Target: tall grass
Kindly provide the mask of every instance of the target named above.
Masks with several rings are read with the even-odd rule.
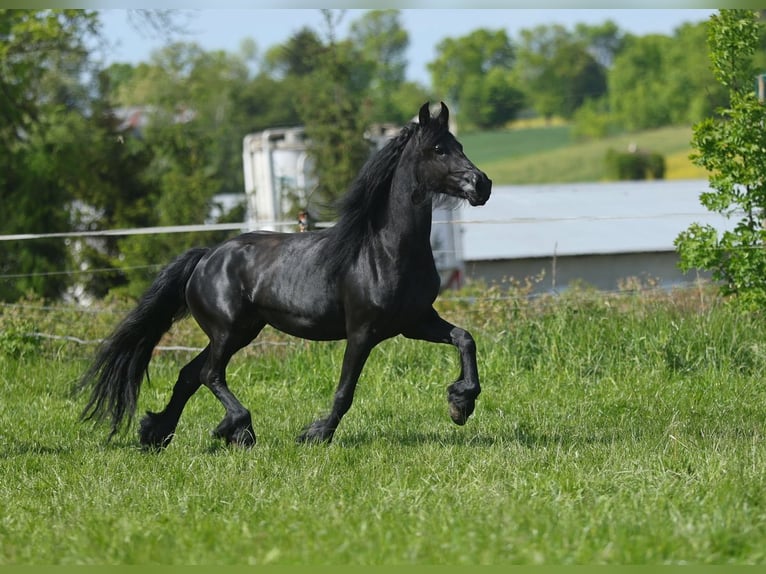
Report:
[[[766,333],[762,316],[744,315],[705,291],[597,293],[580,290],[556,297],[527,298],[525,292],[478,287],[438,302],[443,315],[473,331],[477,341],[483,386],[476,413],[463,428],[448,420],[445,388],[458,373],[454,349],[396,338],[376,348],[364,372],[355,402],[330,446],[299,446],[293,442],[300,429],[329,405],[343,352],[341,343],[310,343],[264,334],[270,345],[252,346],[236,357],[228,371],[231,387],[252,411],[259,443],[251,450],[227,449],[208,435],[224,411],[204,388],[188,404],[173,444],[160,455],[139,451],[134,429],[106,444],[107,430],[76,421],[84,400],[68,392],[86,365],[89,347],[59,339],[0,347],[0,564],[680,564],[753,564],[766,562],[766,449],[764,445]],[[74,324],[71,309],[39,309],[5,308],[0,323],[4,333],[25,323],[39,329],[66,323],[68,332],[86,338],[119,317],[117,312]],[[157,355],[139,401],[142,409],[162,408],[178,370],[191,353],[166,351]],[[185,344],[199,336],[188,321],[169,334],[167,344]]]

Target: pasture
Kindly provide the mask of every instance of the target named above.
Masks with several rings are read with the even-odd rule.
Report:
[[[231,387],[251,410],[258,441],[253,449],[228,448],[208,435],[224,412],[217,400],[204,388],[191,399],[168,450],[153,454],[139,450],[135,424],[107,444],[108,428],[77,422],[86,397],[71,397],[70,389],[86,367],[93,345],[25,335],[34,332],[91,340],[104,336],[129,305],[116,301],[88,310],[29,302],[0,308],[0,564],[761,564],[766,562],[766,386],[766,327],[761,315],[743,314],[702,288],[666,293],[652,291],[597,293],[585,289],[536,299],[527,298],[523,289],[473,288],[458,294],[445,294],[437,305],[442,316],[471,330],[476,339],[482,387],[475,414],[463,428],[451,423],[445,392],[460,367],[453,347],[395,338],[375,347],[361,379],[354,404],[330,445],[295,445],[300,429],[323,412],[334,389],[344,345],[305,342],[270,331],[234,358],[228,370]],[[139,399],[139,411],[162,408],[189,350],[159,351]],[[175,325],[161,345],[200,345],[204,339],[190,321]]]
[[[640,149],[662,153],[666,160],[666,179],[686,179],[707,178],[705,171],[693,165],[688,157],[692,150],[690,144],[692,128],[682,126],[669,127],[589,141],[571,141],[569,126],[551,126],[461,134],[460,139],[468,155],[491,176],[496,185],[509,185],[601,181],[605,179],[605,156],[609,149],[624,151],[633,143]]]

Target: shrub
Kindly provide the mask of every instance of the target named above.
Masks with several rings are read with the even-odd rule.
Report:
[[[630,150],[626,152],[619,152],[610,148],[606,155],[607,175],[609,179],[626,180],[664,179],[666,167],[664,156],[658,153],[635,150]]]

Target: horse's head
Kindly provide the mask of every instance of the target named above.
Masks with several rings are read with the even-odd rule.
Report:
[[[463,152],[463,147],[448,129],[449,111],[446,105],[442,101],[440,112],[435,116],[431,115],[429,103],[424,103],[419,112],[419,132],[416,137],[417,153],[415,177],[418,183],[418,195],[429,194],[444,194],[466,200],[473,206],[483,205],[490,197],[492,183],[485,173],[476,167]]]

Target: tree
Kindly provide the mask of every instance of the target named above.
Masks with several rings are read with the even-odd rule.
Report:
[[[99,31],[96,13],[85,10],[0,10],[0,144],[4,152],[0,155],[0,200],[5,214],[0,223],[0,234],[60,232],[70,230],[70,206],[79,181],[88,176],[77,169],[78,162],[92,151],[76,136],[82,133],[90,103],[89,91],[81,82],[90,72],[87,44]],[[37,239],[32,241],[0,243],[0,275],[7,276],[0,281],[0,300],[14,300],[30,290],[47,297],[56,297],[62,293],[71,279],[63,273],[69,258],[65,243],[59,239]]]
[[[515,58],[514,48],[504,30],[479,29],[459,38],[446,38],[437,45],[438,58],[428,64],[434,91],[440,94],[440,98],[449,101],[460,118],[481,126],[492,127],[499,126],[512,119],[520,108],[519,91],[513,89],[510,73],[514,66]],[[483,96],[492,91],[492,96]],[[477,104],[483,108],[478,111]],[[469,107],[474,108],[466,114]]]
[[[575,111],[588,100],[597,99],[606,93],[606,72],[589,51],[589,46],[586,41],[559,25],[542,25],[530,30],[526,29],[521,31],[521,38],[517,53],[517,84],[523,86],[537,112],[547,118],[557,115],[570,119]]]
[[[514,86],[509,74],[499,68],[493,68],[487,73],[482,82],[468,82],[461,91],[461,98],[463,105],[462,117],[471,125],[481,129],[489,129],[503,125],[518,114],[525,101],[524,93]]]
[[[405,82],[405,75],[407,63],[406,52],[409,42],[407,31],[402,27],[399,16],[399,11],[394,9],[368,11],[359,19],[350,24],[350,40],[366,65],[369,78],[367,89],[372,108],[369,114],[370,120],[380,122],[393,121],[399,114],[396,104],[395,95]]]
[[[670,122],[670,113],[665,95],[669,72],[664,60],[673,47],[673,40],[668,36],[653,34],[640,37],[630,36],[623,52],[616,58],[608,77],[610,107],[615,116],[619,119],[625,129],[630,130],[648,129],[666,125]]]
[[[369,123],[363,104],[367,86],[365,70],[359,68],[360,59],[351,42],[339,42],[336,38],[338,19],[331,10],[323,10],[327,39],[315,69],[305,77],[299,97],[301,114],[309,142],[308,152],[312,159],[318,184],[310,199],[311,205],[299,206],[313,209],[315,218],[325,216],[323,212],[343,194],[369,155],[370,147],[364,138],[364,132]]]
[[[412,120],[416,112],[423,103],[427,101],[438,101],[439,97],[417,82],[406,81],[397,87],[395,91],[387,95],[390,105],[385,117],[377,116],[378,120],[403,125]],[[377,119],[373,114],[371,119]]]
[[[154,225],[154,206],[158,193],[158,185],[146,174],[154,159],[154,152],[145,139],[140,137],[115,114],[113,98],[114,94],[112,78],[122,76],[110,68],[99,73],[93,104],[87,122],[75,136],[89,152],[72,163],[83,176],[73,193],[77,200],[72,210],[73,225],[76,229],[92,231],[107,229],[140,227]],[[78,242],[77,264],[93,269],[115,269],[79,277],[79,283],[89,295],[100,297],[127,282],[125,275],[116,270],[120,260],[119,239],[112,235]]]
[[[670,116],[670,124],[693,124],[714,115],[717,109],[728,104],[728,95],[723,85],[717,83],[711,68],[706,46],[708,22],[691,24],[683,24],[674,31],[673,43],[665,61],[665,81],[667,89],[666,101]]]
[[[726,104],[726,95],[721,86],[717,85],[710,69],[705,46],[707,22],[695,24],[686,24],[676,29],[672,37],[658,34],[639,37],[631,36],[626,39],[625,47],[616,58],[608,76],[610,109],[618,122],[627,130],[649,129],[671,124],[688,124],[697,122],[711,115],[718,106]]]
[[[590,25],[582,23],[578,23],[575,27],[574,33],[576,38],[583,42],[588,52],[604,70],[609,69],[612,65],[616,56],[622,51],[625,41],[625,35],[613,21],[609,20],[599,25]]]
[[[370,10],[357,20],[351,23],[350,30],[350,40],[357,48],[364,59],[374,64],[374,77],[371,83],[371,89],[386,89],[395,88],[405,81],[405,75],[407,63],[406,56],[406,50],[409,44],[408,32],[401,26],[399,10],[391,9],[385,10]]]
[[[180,42],[169,45],[154,53],[150,62],[137,66],[129,75],[121,68],[109,75],[121,77],[117,99],[125,108],[136,108],[147,119],[136,133],[126,134],[125,139],[133,149],[143,149],[150,158],[141,170],[144,186],[141,197],[146,201],[136,201],[135,207],[122,215],[136,218],[134,226],[201,224],[209,219],[214,196],[220,193],[241,192],[244,186],[241,164],[241,145],[245,121],[239,99],[250,81],[248,65],[243,56],[217,51],[205,52],[197,44]],[[219,236],[207,234],[176,234],[157,237],[139,236],[127,237],[118,242],[119,257],[114,264],[124,268],[130,283],[127,289],[133,296],[146,287],[147,276],[131,269],[149,263],[162,263],[195,244],[212,242]]]
[[[726,92],[715,80],[709,66],[705,45],[707,22],[696,24],[685,24],[676,29],[672,37],[656,34],[639,37],[632,36],[627,39],[625,47],[615,59],[609,74],[609,98],[610,108],[615,120],[625,128],[632,131],[653,128],[671,124],[688,124],[697,122],[711,115],[717,107],[726,104]]]
[[[262,72],[239,89],[231,94],[233,109],[239,118],[240,136],[274,127],[289,127],[301,125],[302,121],[298,108],[299,104],[296,94],[300,91],[301,81],[292,76],[282,79],[278,79],[266,73]]]
[[[766,232],[764,225],[766,202],[766,150],[765,109],[754,93],[753,57],[759,46],[762,31],[755,12],[748,10],[721,10],[710,18],[708,33],[709,56],[715,78],[729,93],[729,107],[720,109],[717,116],[704,119],[694,126],[692,144],[694,148],[693,162],[708,171],[712,191],[701,194],[701,202],[708,210],[731,216],[741,216],[733,229],[720,234],[710,225],[693,224],[675,239],[684,272],[694,268],[711,270],[715,280],[720,281],[722,293],[736,296],[739,302],[747,306],[763,308],[766,304]]]
[[[264,59],[264,71],[268,74],[279,79],[290,77],[304,77],[312,73],[320,64],[321,57],[326,48],[317,33],[308,27],[304,27],[294,34],[283,44],[272,47],[267,52]]]

